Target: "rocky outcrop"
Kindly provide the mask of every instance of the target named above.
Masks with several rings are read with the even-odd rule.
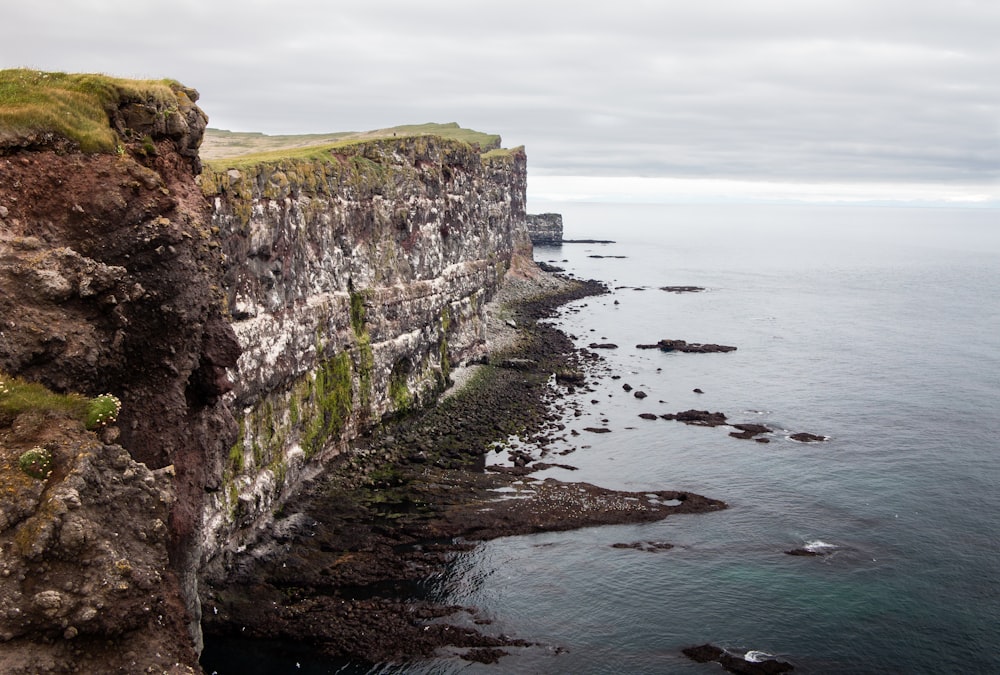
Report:
[[[60,417],[22,415],[16,424],[0,432],[5,456],[41,441],[54,450],[53,474],[46,482],[33,479],[7,466],[0,476],[5,493],[0,521],[0,671],[10,674],[48,672],[194,672],[181,664],[193,664],[197,657],[192,640],[187,639],[186,615],[178,578],[169,563],[169,509],[174,500],[172,477],[166,469],[155,473],[132,459],[121,446],[104,444],[78,425]]]
[[[528,231],[531,241],[534,245],[548,246],[561,244],[563,240],[563,220],[561,214],[553,213],[546,213],[542,214],[528,214],[526,222]]]
[[[57,498],[76,474],[86,476],[87,485],[116,484],[128,470],[172,468],[168,486],[175,498],[169,506],[144,507],[140,492],[122,492],[119,502],[109,503],[110,493],[95,497],[105,509],[123,509],[135,526],[111,533],[115,519],[93,514],[80,557],[54,551],[66,570],[76,564],[80,580],[89,579],[95,563],[84,554],[101,549],[90,537],[112,541],[115,551],[146,548],[151,561],[161,547],[169,556],[157,573],[177,580],[160,588],[162,606],[170,605],[170,620],[189,624],[195,649],[199,641],[197,583],[204,495],[220,486],[221,460],[237,435],[234,421],[221,397],[228,387],[224,369],[234,365],[239,346],[224,313],[219,251],[210,231],[210,206],[193,181],[198,159],[193,153],[206,119],[194,104],[198,94],[177,85],[174,101],[127,99],[106,110],[120,141],[118,153],[83,153],[68,141],[24,145],[18,139],[0,148],[0,312],[0,371],[44,384],[57,392],[116,393],[124,403],[116,428],[105,431],[106,442],[116,440],[132,456],[108,463],[99,459],[84,466],[79,456],[47,479],[37,505],[27,508],[27,519],[8,522],[3,533],[40,550],[38,564],[24,568],[24,575],[3,577],[2,593],[7,598],[49,587],[55,563],[49,559],[42,531],[66,532]],[[62,629],[112,636],[104,630],[154,630],[166,634],[165,627],[145,622],[156,603],[109,602],[95,608],[105,616],[104,623],[90,624],[83,617],[82,600],[66,597],[40,611],[52,621],[66,621]],[[167,525],[155,539],[139,535],[158,518]],[[45,625],[35,624],[35,638],[47,636]],[[108,448],[92,450],[96,458],[115,451]],[[8,420],[13,430],[31,420]]]
[[[683,340],[671,339],[663,339],[655,344],[642,344],[636,345],[636,349],[659,349],[664,352],[703,353],[724,353],[734,351],[738,348],[734,346],[722,345],[707,343],[689,343]]]
[[[351,440],[381,419],[431,402],[447,383],[452,365],[485,354],[485,307],[524,240],[525,155],[521,149],[483,153],[472,146],[431,136],[369,141],[336,147],[310,158],[215,167],[201,176],[202,188],[214,203],[212,223],[225,258],[223,288],[243,354],[230,374],[236,388],[227,397],[238,416],[239,437],[228,453],[222,489],[211,496],[205,550],[233,552],[249,542],[295,485],[333,457],[347,452]]]

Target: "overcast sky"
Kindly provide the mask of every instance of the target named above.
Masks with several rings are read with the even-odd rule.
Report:
[[[626,0],[607,2],[405,0],[37,0],[5,3],[0,12],[0,66],[105,73],[129,77],[172,77],[198,89],[212,127],[274,134],[364,130],[409,123],[450,122],[503,136],[505,146],[526,145],[531,176],[540,184],[553,184],[552,176],[645,176],[676,186],[698,182],[861,186],[883,194],[926,188],[928,194],[1000,200],[1000,2],[992,0]]]

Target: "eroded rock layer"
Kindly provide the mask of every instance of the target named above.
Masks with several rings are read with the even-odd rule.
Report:
[[[432,401],[446,384],[452,364],[482,355],[485,350],[485,304],[497,288],[517,248],[527,245],[524,227],[525,157],[522,150],[481,152],[474,146],[429,136],[369,141],[340,147],[308,157],[209,169],[200,179],[214,206],[212,222],[225,260],[224,288],[242,353],[231,375],[236,387],[229,396],[239,424],[239,437],[228,453],[222,490],[212,495],[206,550],[236,549],[246,543],[284,497],[306,474],[333,456],[345,452],[351,439],[385,417]]]

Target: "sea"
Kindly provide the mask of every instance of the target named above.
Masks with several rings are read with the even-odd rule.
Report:
[[[680,650],[709,642],[737,655],[772,655],[803,673],[1000,673],[1000,213],[997,209],[810,205],[544,203],[543,210],[563,213],[565,238],[613,240],[535,248],[535,257],[574,276],[604,281],[612,292],[565,305],[552,320],[578,344],[616,343],[589,372],[589,383],[556,403],[566,427],[546,460],[571,465],[534,475],[628,491],[684,490],[723,500],[730,508],[709,514],[677,515],[652,524],[597,527],[492,540],[458,556],[446,572],[423,585],[428,598],[478,608],[492,623],[482,629],[531,641],[491,666],[450,657],[403,666],[332,662],[307,654],[265,650],[250,659],[269,673],[719,673],[719,665],[690,662]],[[762,424],[773,430],[767,444],[730,437],[728,427],[705,428],[638,416],[690,410],[722,411],[732,423]],[[732,353],[691,354],[636,349],[664,338],[737,346]],[[615,548],[635,542],[668,542],[673,548]],[[802,431],[828,439],[805,444],[789,438]],[[674,293],[661,288],[698,285],[702,292]],[[823,555],[791,556],[793,549],[808,549]],[[611,433],[585,432],[601,425]]]

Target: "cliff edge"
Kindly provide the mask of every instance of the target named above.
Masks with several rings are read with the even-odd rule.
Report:
[[[96,433],[80,426],[46,442],[54,446],[55,468],[37,487],[34,504],[23,500],[0,534],[9,575],[2,577],[4,659],[26,654],[37,660],[21,672],[48,670],[68,670],[101,653],[103,672],[134,672],[138,662],[163,671],[192,662],[200,641],[197,599],[198,534],[206,489],[212,489],[220,460],[235,434],[234,420],[220,396],[229,388],[224,369],[235,363],[239,348],[223,310],[219,254],[209,232],[210,207],[193,180],[201,165],[196,152],[208,117],[195,105],[198,93],[173,81],[139,82],[105,77],[16,70],[0,72],[0,297],[0,372],[43,385],[57,393],[116,394],[123,405],[116,424]],[[49,432],[49,413],[29,409],[5,420],[4,452],[8,455]],[[95,603],[99,588],[147,568],[145,602],[127,602],[128,588]],[[97,649],[109,640],[166,646],[162,651]],[[99,572],[118,554],[120,575]],[[168,628],[188,625],[190,635],[171,634]],[[157,479],[149,470],[168,468],[170,473]],[[165,526],[152,537],[149,531],[158,520]],[[12,661],[4,672],[18,672],[20,661]],[[121,579],[121,585],[134,588],[139,582]],[[34,611],[35,623],[19,618]]]

